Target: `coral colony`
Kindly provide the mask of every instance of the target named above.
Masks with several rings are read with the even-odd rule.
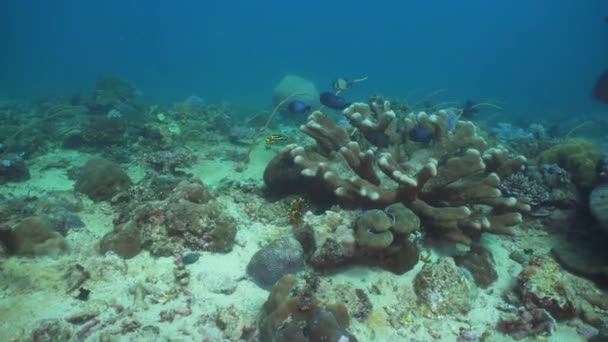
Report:
[[[0,312],[0,341],[315,341],[342,342],[365,341],[509,341],[530,339],[606,341],[608,317],[608,259],[605,249],[608,226],[608,191],[606,154],[580,132],[580,122],[560,133],[535,122],[476,121],[483,116],[482,106],[469,100],[460,108],[425,103],[424,108],[379,96],[352,101],[347,79],[336,79],[333,91],[319,91],[311,81],[291,74],[280,81],[273,93],[274,109],[240,111],[225,103],[218,105],[194,95],[171,105],[149,105],[127,81],[109,76],[99,79],[93,92],[35,102],[11,103],[0,112]]]

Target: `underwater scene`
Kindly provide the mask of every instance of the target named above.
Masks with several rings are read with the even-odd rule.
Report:
[[[0,271],[0,342],[128,341],[395,342],[608,341],[608,2],[604,0],[420,1],[283,1],[3,0],[0,15]]]

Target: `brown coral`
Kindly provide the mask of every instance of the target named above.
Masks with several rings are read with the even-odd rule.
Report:
[[[319,153],[297,145],[288,145],[269,166],[292,164],[299,168],[299,179],[313,184],[308,191],[321,192],[327,197],[333,197],[336,203],[358,207],[381,207],[400,202],[412,210],[421,220],[424,226],[450,240],[468,244],[484,231],[505,234],[511,233],[511,227],[521,222],[522,218],[519,212],[530,210],[524,199],[504,197],[498,188],[501,178],[523,168],[526,161],[525,157],[512,155],[502,148],[487,148],[483,139],[477,135],[476,128],[472,123],[461,121],[450,131],[448,127],[446,111],[429,116],[423,113],[416,116],[410,115],[405,120],[405,129],[413,129],[415,125],[425,125],[431,128],[436,140],[431,147],[411,149],[407,144],[395,144],[384,150],[362,150],[359,142],[351,140],[347,131],[318,111],[311,114],[301,130],[317,141]],[[364,135],[369,137],[372,131],[385,132],[396,118],[385,110],[391,106],[385,102],[384,110],[367,108],[361,104],[354,104],[344,111],[354,127],[365,128]]]
[[[216,202],[211,200],[211,196],[201,181],[196,177],[180,182],[172,191],[167,199],[160,201],[153,201],[141,203],[136,202],[123,208],[121,214],[115,221],[115,226],[113,231],[104,236],[100,244],[101,252],[113,251],[122,257],[129,258],[138,254],[142,248],[150,250],[152,254],[165,256],[174,255],[181,252],[185,248],[224,253],[231,251],[237,231],[236,222],[232,216],[226,214],[224,208]]]

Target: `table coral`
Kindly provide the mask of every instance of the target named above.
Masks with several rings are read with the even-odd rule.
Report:
[[[477,135],[476,128],[471,122],[462,121],[449,125],[449,112],[443,110],[430,116],[425,113],[411,114],[403,119],[402,129],[391,133],[391,144],[384,150],[379,148],[363,150],[361,146],[370,145],[370,140],[353,141],[346,129],[318,111],[311,114],[301,130],[317,142],[317,150],[293,144],[286,146],[280,154],[271,161],[265,171],[264,180],[271,189],[301,191],[348,206],[363,208],[378,208],[401,202],[416,214],[426,228],[449,240],[469,244],[483,232],[511,234],[511,228],[522,221],[521,212],[531,209],[522,198],[504,197],[498,188],[502,178],[522,169],[526,161],[525,157],[512,155],[502,148],[487,148],[485,141]],[[390,110],[390,104],[386,101],[381,107],[355,103],[344,111],[353,126],[360,127],[365,137],[375,132],[387,134],[387,129],[398,119]],[[433,134],[433,144],[428,147],[413,143],[399,143],[399,137],[407,136],[409,131],[418,127],[424,127]]]

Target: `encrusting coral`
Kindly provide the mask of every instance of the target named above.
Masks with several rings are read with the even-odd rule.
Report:
[[[577,185],[583,188],[591,188],[597,181],[598,175],[597,171],[601,156],[596,146],[591,142],[581,139],[570,139],[556,145],[541,153],[537,160],[541,163],[554,163],[565,169],[572,174],[573,182]]]
[[[498,188],[502,178],[524,168],[526,158],[512,155],[502,147],[489,148],[483,139],[477,135],[476,128],[471,122],[459,121],[452,112],[442,110],[431,116],[423,112],[406,116],[401,123],[386,101],[380,106],[354,103],[344,111],[347,118],[366,138],[356,142],[346,129],[319,111],[313,112],[300,130],[316,141],[317,149],[307,148],[294,144],[288,145],[266,168],[264,178],[271,191],[287,189],[305,191],[312,196],[327,199],[342,205],[361,208],[382,208],[395,203],[402,203],[419,217],[425,227],[452,241],[469,244],[483,232],[510,234],[511,228],[522,221],[521,212],[529,211],[530,207],[524,198],[504,197]],[[432,143],[422,146],[407,139],[415,129],[424,129],[432,138]],[[378,144],[378,136],[386,136],[387,144]],[[361,145],[373,145],[378,147],[363,151]],[[298,186],[293,182],[300,182],[306,186]]]

